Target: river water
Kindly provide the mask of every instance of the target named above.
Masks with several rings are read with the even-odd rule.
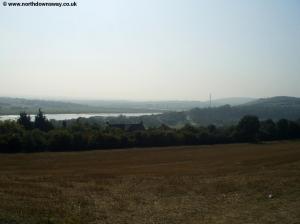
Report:
[[[96,116],[109,117],[117,117],[121,115],[124,116],[130,117],[137,116],[151,115],[160,114],[158,113],[86,113],[84,114],[45,114],[46,117],[51,120],[51,119],[58,120],[67,120],[81,118],[88,118]],[[0,115],[0,121],[9,120],[17,120],[19,117],[19,115]],[[35,116],[36,115],[30,115],[33,120]]]

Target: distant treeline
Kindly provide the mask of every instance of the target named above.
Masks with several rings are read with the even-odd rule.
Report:
[[[35,113],[39,108],[43,108],[49,114],[54,114],[59,113],[57,114],[70,113],[128,113],[126,112],[135,113],[162,112],[159,108],[157,109],[150,109],[146,107],[147,105],[143,107],[135,107],[128,104],[124,103],[124,105],[115,103],[113,102],[104,104],[104,100],[102,104],[87,105],[85,101],[80,101],[77,103],[68,102],[60,101],[38,100],[18,98],[0,97],[0,115],[17,115],[21,111],[25,111],[28,113]]]
[[[134,147],[172,146],[179,145],[190,145],[213,144],[243,142],[254,142],[300,138],[300,122],[292,121],[281,119],[276,122],[270,119],[262,121],[259,121],[258,117],[250,115],[245,116],[235,125],[224,127],[217,127],[213,125],[209,125],[204,127],[198,127],[187,124],[179,129],[174,129],[162,124],[160,127],[130,131],[121,129],[114,126],[85,123],[79,120],[70,124],[65,121],[55,125],[47,119],[41,109],[36,116],[34,121],[31,121],[30,116],[25,113],[20,113],[20,118],[16,121],[4,121],[0,122],[0,152],[6,153],[29,152],[56,151],[73,151],[97,149],[127,148]]]

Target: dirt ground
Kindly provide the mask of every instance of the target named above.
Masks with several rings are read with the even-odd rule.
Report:
[[[125,223],[131,224],[166,223],[174,224],[178,223],[282,223],[300,223],[300,141],[288,141],[257,144],[238,144],[203,146],[158,148],[121,150],[60,153],[17,154],[12,155],[0,154],[0,224],[33,223],[106,223],[112,224]]]

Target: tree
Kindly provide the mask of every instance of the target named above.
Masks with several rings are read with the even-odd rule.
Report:
[[[26,152],[33,152],[44,151],[47,149],[48,143],[48,138],[49,140],[48,134],[38,129],[33,129],[35,130],[28,131],[27,130],[23,136],[23,151]]]
[[[288,137],[289,127],[289,121],[286,119],[281,119],[277,122],[278,134],[279,134],[279,138],[284,139],[286,139]]]
[[[20,125],[21,125],[27,130],[31,130],[33,127],[33,121],[32,123],[31,118],[29,114],[28,116],[26,112],[22,112],[21,111],[20,116],[17,121]]]
[[[23,127],[16,122],[14,121],[3,121],[5,122],[0,122],[0,152],[12,153],[19,152],[21,151],[22,145],[22,139],[25,131]]]
[[[34,126],[42,131],[48,132],[49,131],[52,129],[53,129],[53,125],[51,123],[46,117],[40,108],[39,111],[37,115],[36,114],[35,119]]]
[[[291,121],[289,123],[288,137],[291,138],[299,138],[300,136],[300,126],[297,122]]]
[[[252,142],[257,140],[258,132],[259,132],[260,124],[259,120],[257,116],[247,115],[240,120],[237,126],[237,134],[238,140],[247,141],[248,141]]]
[[[211,124],[212,125],[207,126],[207,128],[210,134],[211,133],[215,133],[217,129],[215,125]]]
[[[63,123],[62,124],[63,128],[67,128],[67,121],[65,120],[61,122]]]
[[[66,151],[71,149],[72,147],[73,135],[67,130],[62,130],[56,129],[49,132],[48,131],[49,141],[49,148],[54,151]]]
[[[276,138],[277,136],[277,130],[276,125],[272,119],[267,119],[269,120],[262,121],[260,127],[260,134],[263,140],[271,140]]]

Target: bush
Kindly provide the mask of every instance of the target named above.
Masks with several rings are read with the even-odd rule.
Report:
[[[242,118],[237,126],[219,127],[212,125],[205,127],[196,127],[188,124],[180,129],[174,129],[163,125],[158,128],[152,128],[142,131],[125,131],[121,129],[111,128],[105,128],[101,125],[84,123],[79,120],[70,125],[62,127],[62,125],[51,126],[52,131],[48,128],[42,128],[30,129],[23,121],[10,121],[0,122],[0,152],[10,153],[23,152],[62,151],[76,150],[99,149],[106,149],[132,147],[145,147],[160,146],[183,145],[209,144],[239,142],[251,142],[259,140],[265,140],[288,139],[300,138],[300,124],[296,122],[282,119],[275,123],[271,120],[268,120],[260,122],[257,117],[248,115]],[[49,122],[40,110],[40,116],[44,121]],[[27,117],[23,113],[22,117]]]
[[[71,133],[67,130],[57,129],[58,130],[53,130],[48,133],[49,141],[49,149],[55,151],[67,151],[72,149],[73,144],[73,137]]]
[[[25,132],[23,143],[23,150],[21,151],[28,152],[37,152],[46,151],[48,147],[47,134],[46,134],[38,129],[33,129],[35,130]]]
[[[265,121],[262,121],[260,127],[260,131],[259,136],[260,134],[260,139],[265,140],[273,140],[277,138],[277,128],[275,122],[272,121],[274,120],[269,119]]]
[[[250,115],[247,115],[243,117],[239,122],[236,129],[236,136],[238,141],[242,141],[253,142],[258,140],[258,134],[260,126],[260,123],[258,117]]]
[[[280,119],[277,123],[278,135],[279,139],[286,139],[288,137],[289,133],[288,134],[289,130],[289,124],[288,120],[284,119]]]

